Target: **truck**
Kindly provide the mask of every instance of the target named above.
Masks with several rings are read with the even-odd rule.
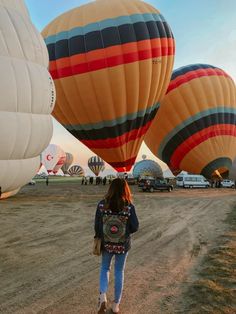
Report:
[[[154,190],[158,190],[161,191],[165,190],[169,192],[171,192],[173,189],[173,185],[168,183],[166,180],[162,179],[148,179],[143,183],[142,190],[144,192],[148,191],[150,192],[154,192]]]

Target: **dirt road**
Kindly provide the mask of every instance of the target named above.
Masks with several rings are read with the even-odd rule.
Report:
[[[49,313],[64,314],[77,313],[81,314],[96,313],[98,286],[99,258],[92,256],[91,251],[93,232],[93,223],[96,204],[108,188],[101,186],[81,186],[74,183],[51,183],[48,187],[43,183],[39,183],[34,186],[27,186],[15,197],[0,202],[0,313],[44,314]],[[190,275],[216,237],[224,231],[224,218],[236,202],[236,191],[228,189],[190,190],[176,190],[171,193],[165,192],[145,193],[139,192],[137,186],[133,187],[134,201],[140,222],[140,231],[133,236],[133,246],[129,254],[126,270],[125,286],[121,309],[123,314],[135,314],[140,313],[151,314],[175,313],[176,305],[184,283],[188,281]],[[111,302],[113,298],[113,281],[111,280],[108,297]]]

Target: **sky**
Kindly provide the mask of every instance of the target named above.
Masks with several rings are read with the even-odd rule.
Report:
[[[176,52],[174,68],[194,63],[206,63],[223,68],[235,81],[236,77],[236,21],[235,17],[236,7],[236,0],[147,0],[146,2],[159,9],[171,27],[176,43]],[[83,0],[24,0],[27,6],[33,23],[40,32],[41,30],[57,16],[71,9],[91,1]],[[75,156],[75,160],[79,162],[82,166],[86,167],[88,158],[95,154],[91,151],[71,135],[54,119],[54,130],[51,142],[60,145],[65,151],[72,152]],[[143,143],[136,161],[141,160],[141,157],[144,153],[149,158],[153,159],[159,162],[164,170],[167,166],[164,163],[160,162],[150,151]]]

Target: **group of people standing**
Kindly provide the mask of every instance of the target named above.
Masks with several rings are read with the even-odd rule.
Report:
[[[83,176],[81,183],[83,185],[93,185],[94,181],[94,177],[92,176],[89,177]],[[106,176],[102,178],[102,177],[97,176],[95,179],[95,183],[96,185],[100,185],[101,184],[106,185],[107,181],[107,180]]]

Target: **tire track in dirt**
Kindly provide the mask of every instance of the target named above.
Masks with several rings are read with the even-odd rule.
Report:
[[[0,263],[1,267],[0,278],[0,312],[5,314],[12,313],[30,314],[34,313],[45,314],[96,313],[99,259],[90,255],[93,233],[93,221],[97,201],[105,194],[106,187],[80,187],[73,185],[68,188],[63,184],[53,186],[50,192],[42,185],[37,186],[37,192],[27,189],[10,201],[4,201],[4,208],[0,208],[0,215],[4,222],[0,229]],[[140,231],[134,235],[133,247],[129,254],[125,282],[124,297],[122,303],[122,313],[133,314],[142,312],[155,314],[164,313],[174,313],[175,306],[180,290],[180,285],[188,279],[188,273],[200,259],[205,246],[210,246],[211,241],[224,227],[222,220],[234,202],[234,191],[223,190],[219,192],[214,190],[203,191],[197,190],[177,190],[172,193],[157,193],[149,194],[141,193],[134,187],[134,198],[140,222]],[[112,300],[113,282],[111,280],[108,298]],[[194,248],[200,247],[197,257],[193,254]],[[207,244],[202,247],[201,242]]]

